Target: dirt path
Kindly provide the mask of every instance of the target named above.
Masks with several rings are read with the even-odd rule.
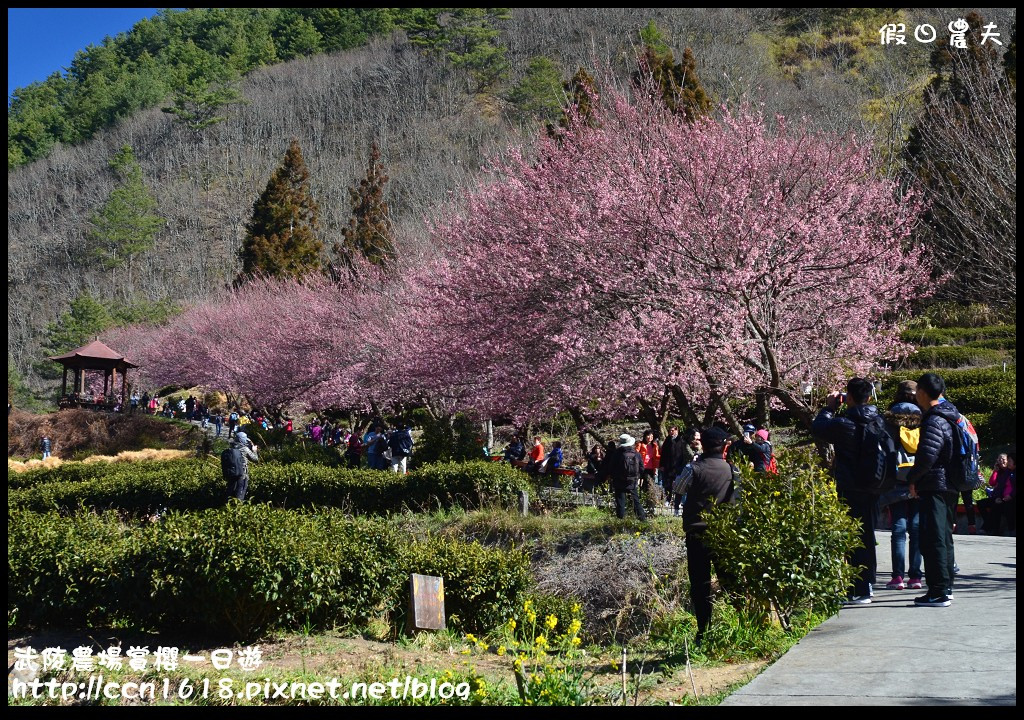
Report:
[[[328,633],[308,636],[291,635],[259,643],[263,659],[257,671],[260,676],[278,677],[287,676],[364,678],[371,682],[383,676],[418,675],[471,667],[490,683],[514,685],[511,656],[499,657],[495,652],[464,654],[465,645],[447,645],[443,636],[427,636],[401,644],[379,642],[359,637],[349,637]],[[38,652],[47,647],[61,647],[69,654],[79,646],[91,647],[94,654],[112,645],[120,645],[126,649],[132,645],[148,646],[151,652],[158,646],[172,646],[176,641],[182,655],[186,652],[201,654],[224,646],[187,638],[172,640],[165,636],[129,634],[118,631],[107,631],[99,633],[47,632],[8,638],[9,686],[16,648],[30,647]],[[692,693],[690,679],[684,667],[674,667],[671,672],[646,673],[648,679],[642,683],[638,700],[640,704],[680,702]],[[755,675],[766,663],[761,661],[743,664],[692,668],[694,682],[700,697],[712,695]],[[592,659],[589,665],[598,688],[619,688],[619,670],[605,657]],[[630,672],[635,671],[635,665],[630,661]]]

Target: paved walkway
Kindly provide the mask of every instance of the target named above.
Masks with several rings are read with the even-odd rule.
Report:
[[[890,576],[890,533],[878,531],[878,581],[872,605],[848,606],[810,633],[768,669],[724,701],[722,705],[1016,705],[1016,538],[954,535],[956,558],[961,570],[956,579],[953,604],[947,608],[918,608],[911,601],[924,591],[894,591],[883,588]]]

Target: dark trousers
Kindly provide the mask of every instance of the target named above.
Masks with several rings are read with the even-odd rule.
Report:
[[[227,486],[227,499],[235,498],[240,501],[244,501],[247,491],[249,477],[247,475],[235,482],[228,481]]]
[[[634,511],[640,520],[647,520],[646,516],[638,495],[636,482],[634,482],[624,488],[616,486],[614,488],[616,510],[616,514],[619,519],[624,519],[626,514],[626,499],[628,495],[632,500]]]
[[[920,496],[920,541],[926,581],[929,590],[928,595],[934,597],[945,595],[952,591],[954,576],[954,557],[952,528],[957,500],[957,493],[922,492]]]
[[[863,567],[854,578],[853,583],[849,590],[850,595],[857,597],[870,595],[869,583],[874,585],[877,565],[876,553],[875,524],[877,497],[873,495],[843,488],[839,488],[839,495],[848,504],[850,516],[862,524],[861,537],[863,546],[852,551],[848,558],[849,564],[855,567]]]
[[[687,564],[691,598],[698,627],[698,643],[710,624],[712,612],[712,594],[711,569],[714,564],[716,574],[723,585],[728,585],[728,578],[713,555],[703,543],[702,532],[692,530],[686,532],[685,539],[687,554]]]
[[[975,519],[975,509],[973,501],[973,491],[963,491],[960,496],[965,509],[966,518],[968,526],[973,526],[976,524]]]

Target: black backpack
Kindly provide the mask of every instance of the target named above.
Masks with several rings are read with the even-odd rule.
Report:
[[[623,481],[634,480],[639,479],[643,474],[643,461],[639,453],[627,449],[620,451],[618,463],[619,479]]]
[[[412,452],[412,447],[411,438],[407,431],[397,431],[390,436],[389,445],[393,453],[402,456],[409,456]]]
[[[227,490],[229,495],[234,495],[236,491],[238,484],[244,477],[244,466],[243,457],[240,449],[236,447],[230,447],[221,452],[221,463],[223,475],[227,485]]]
[[[897,480],[898,452],[895,441],[888,431],[884,418],[876,413],[863,424],[858,423],[856,432],[858,452],[854,481],[854,489],[858,491],[878,495],[894,488]]]

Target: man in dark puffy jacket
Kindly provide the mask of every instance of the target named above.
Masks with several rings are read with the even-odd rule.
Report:
[[[625,519],[627,497],[632,500],[634,511],[639,519],[643,521],[647,519],[637,492],[638,483],[644,472],[643,460],[638,452],[634,449],[635,439],[627,434],[622,434],[619,439],[619,443],[613,454],[607,459],[608,466],[607,471],[611,479],[611,485],[614,492],[617,518]]]
[[[869,403],[873,387],[868,380],[855,377],[848,382],[846,397],[847,411],[842,415],[836,414],[841,401],[841,392],[832,392],[826,400],[826,405],[812,423],[812,432],[817,440],[831,444],[834,448],[833,472],[839,497],[848,504],[850,516],[862,524],[862,547],[854,550],[849,557],[849,564],[866,568],[855,577],[847,601],[854,604],[870,604],[876,569],[875,512],[876,496],[857,490],[856,474],[859,464],[864,427],[878,415],[877,407]]]
[[[952,461],[959,441],[954,428],[959,418],[959,412],[954,405],[944,398],[945,384],[941,377],[933,373],[926,373],[917,380],[916,400],[922,411],[921,432],[914,465],[908,477],[911,494],[920,498],[920,541],[928,593],[914,600],[917,606],[948,607],[951,600],[954,576],[954,556],[952,531],[957,491],[947,483],[947,469]]]
[[[666,498],[671,497],[672,486],[681,469],[686,463],[683,458],[687,459],[686,443],[680,435],[678,427],[674,426],[669,429],[669,435],[661,446],[660,461],[660,467]]]
[[[683,520],[691,598],[698,627],[695,643],[700,646],[711,619],[712,610],[711,567],[713,563],[720,580],[726,585],[730,584],[729,577],[704,544],[703,537],[708,525],[701,516],[702,512],[719,503],[728,503],[734,501],[735,487],[732,467],[723,456],[728,437],[727,432],[715,427],[701,431],[703,454],[692,463],[692,473],[683,508]]]

